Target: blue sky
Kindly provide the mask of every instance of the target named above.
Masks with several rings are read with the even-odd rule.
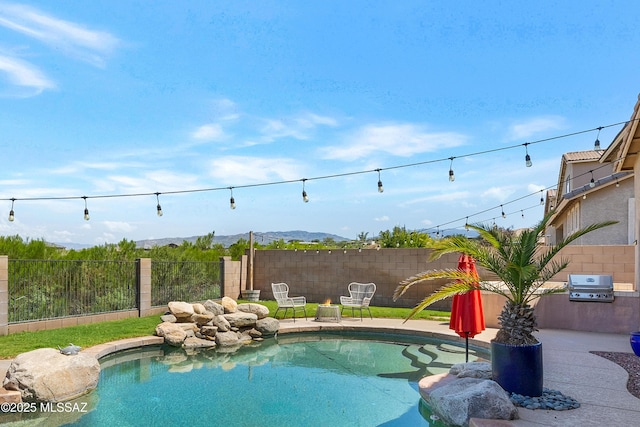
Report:
[[[540,190],[556,185],[561,153],[592,149],[597,131],[542,142],[535,142],[629,120],[639,92],[640,38],[637,22],[640,3],[630,1],[566,2],[303,1],[58,1],[0,2],[0,148],[3,159],[0,177],[0,233],[60,242],[95,244],[166,237],[294,230],[321,231],[352,238],[365,231],[371,236],[397,225],[431,231],[491,220],[504,227],[527,227],[541,219]],[[599,133],[604,149],[622,126],[609,126]],[[92,219],[83,221],[84,195]],[[524,167],[526,144],[534,166]],[[14,197],[15,222],[7,221]],[[452,157],[455,182],[447,180]],[[385,192],[377,192],[378,168]],[[228,207],[232,187],[237,209]],[[302,202],[303,179],[310,202]],[[164,215],[156,216],[157,193]]]

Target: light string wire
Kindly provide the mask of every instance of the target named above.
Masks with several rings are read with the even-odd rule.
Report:
[[[232,186],[233,189],[262,187],[302,182],[337,178],[372,173],[378,173],[382,171],[413,167],[449,161],[459,158],[464,158],[477,156],[524,147],[579,135],[621,125],[626,125],[639,119],[633,119],[594,128],[513,145],[448,157],[373,169],[332,174],[306,178],[237,185]],[[99,199],[154,196],[176,194],[181,194],[229,190],[229,186],[217,187],[159,192],[132,193],[74,196],[52,196],[22,197],[0,198],[4,201],[40,201],[84,199],[85,203],[87,199]],[[507,205],[523,199],[539,192],[538,191],[502,204]],[[465,217],[476,216],[494,209],[493,207]],[[457,219],[440,225],[447,225],[461,220]],[[544,189],[554,188],[549,186]]]
[[[465,221],[465,225],[472,225],[468,220],[472,217],[481,215],[488,212],[493,211],[499,208],[503,208],[504,205],[508,205],[542,193],[550,189],[556,188],[556,183],[536,191],[517,198],[483,210],[475,213],[427,228],[423,229],[426,232],[434,234],[431,230],[435,230],[439,235],[444,231],[448,231],[457,229],[451,227],[443,229],[442,227],[461,222],[463,220]],[[567,180],[562,181],[559,186],[563,187],[568,182],[570,182],[587,175],[592,175],[594,171],[608,167],[610,163],[606,163],[594,168],[581,174],[575,176]],[[540,207],[540,203],[523,209],[519,209],[509,213],[505,213],[505,218],[515,213]],[[494,217],[479,221],[474,221],[474,224],[480,224],[489,222],[491,220],[495,222],[496,217]],[[611,163],[616,163],[623,160],[627,156],[613,160]],[[627,155],[634,155],[639,153],[627,153]],[[502,212],[497,216],[502,216]]]

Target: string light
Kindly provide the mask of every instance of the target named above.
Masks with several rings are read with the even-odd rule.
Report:
[[[540,205],[544,205],[544,203],[543,190],[540,190],[541,196],[540,201]]]
[[[234,210],[236,207],[235,200],[233,194],[233,187],[229,187],[230,193],[231,193],[230,200],[230,209]]]
[[[14,220],[14,206],[15,198],[11,198],[11,207],[8,219],[11,222],[15,221]]]
[[[88,221],[90,220],[89,211],[87,205],[87,196],[83,196],[85,206],[84,211],[84,220]]]
[[[522,209],[521,212],[521,217],[524,218],[524,213]]]
[[[161,206],[159,202],[159,195],[162,193],[156,192],[157,202],[157,215],[158,217],[162,217],[163,216],[163,212]]]
[[[595,182],[593,174],[593,171],[592,170],[588,172],[592,173],[591,174],[591,179],[589,185],[590,188],[594,188],[595,186]]]
[[[468,231],[469,230],[468,217],[467,215],[465,222],[465,229]]]
[[[594,150],[600,150],[601,148],[599,138],[600,131],[604,128],[603,127],[599,127],[597,128],[598,132],[596,139],[594,143]]]
[[[309,202],[309,199],[307,193],[305,189],[305,183],[307,179],[305,178],[302,179],[303,186],[302,197],[304,202],[307,203]]]
[[[454,172],[452,168],[452,164],[455,157],[450,157],[449,159],[451,160],[449,172],[449,180],[450,182],[454,182],[455,181],[455,177]]]
[[[504,211],[503,205],[500,205],[501,209],[501,215],[503,219],[506,219],[506,215]]]
[[[383,193],[384,191],[383,185],[381,179],[380,172],[381,174],[381,169],[379,168],[377,169],[376,169],[378,173],[378,181],[377,185],[378,191],[379,193]]]
[[[303,179],[303,199],[308,202],[308,197],[305,197],[304,182],[311,179],[315,180],[326,179],[349,176],[373,172],[378,172],[380,179],[380,171],[387,170],[412,167],[450,160],[450,168],[449,179],[454,182],[455,178],[452,167],[453,161],[456,157],[452,157],[435,159],[425,161],[398,165],[370,170],[358,171],[335,174]],[[528,145],[542,143],[570,137],[593,131],[598,129],[598,136],[601,130],[607,128],[620,125],[627,125],[640,119],[634,119],[632,120],[619,122],[596,128],[560,135],[516,145],[463,154],[457,157],[469,157],[497,152],[505,150],[512,149],[525,145],[527,154],[528,154]],[[113,198],[147,196],[152,195],[157,193],[152,192],[150,193],[136,193],[103,195],[85,196],[33,197],[2,199],[12,201],[12,207],[15,200],[27,201],[52,200],[66,200],[82,198],[85,202],[86,207],[86,198]],[[229,187],[210,188],[192,189],[164,192],[161,194],[179,194],[216,191],[222,190]],[[242,188],[268,186],[280,184],[292,183],[301,180],[299,179],[288,180],[242,185],[233,188]],[[541,204],[544,204],[544,200],[541,189]],[[516,200],[521,200],[523,197]]]
[[[530,155],[528,153],[528,148],[529,143],[528,142],[523,144],[525,147],[526,154],[525,157],[525,161],[526,167],[531,167],[532,165],[532,163]]]

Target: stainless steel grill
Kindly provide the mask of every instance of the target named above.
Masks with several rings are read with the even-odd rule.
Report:
[[[568,281],[569,299],[572,301],[610,302],[614,301],[613,282],[612,275],[568,275]]]

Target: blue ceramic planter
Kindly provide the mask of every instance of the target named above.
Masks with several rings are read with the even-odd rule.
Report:
[[[494,380],[505,390],[510,393],[515,393],[530,397],[541,396],[543,391],[543,368],[542,343],[531,345],[518,346],[492,342],[491,348],[492,375]]]
[[[640,331],[635,331],[637,332],[631,332],[630,337],[630,343],[635,355],[640,357]]]

